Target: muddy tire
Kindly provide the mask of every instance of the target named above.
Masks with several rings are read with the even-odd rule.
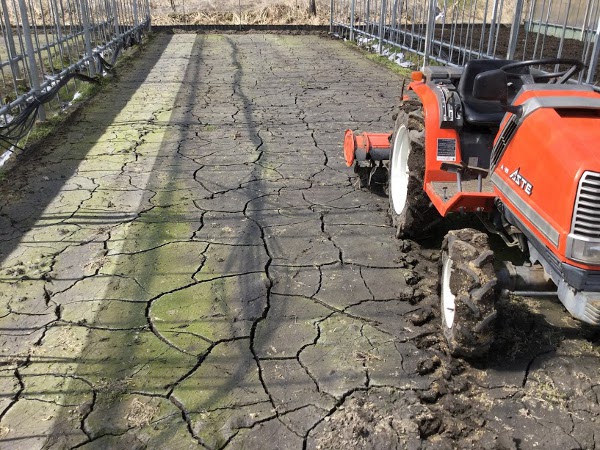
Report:
[[[419,100],[413,92],[409,92],[410,96],[401,106],[396,121],[394,132],[391,138],[391,148],[388,183],[389,212],[395,231],[396,238],[417,238],[424,234],[440,217],[423,188],[425,165],[425,127],[422,106]]]
[[[443,242],[441,264],[441,310],[443,332],[452,355],[470,358],[480,357],[488,351],[493,339],[496,314],[495,304],[496,294],[495,288],[497,281],[493,264],[493,253],[490,249],[487,235],[475,229],[450,230]]]

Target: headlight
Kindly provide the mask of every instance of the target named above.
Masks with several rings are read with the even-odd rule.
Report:
[[[600,241],[588,241],[573,237],[569,237],[568,244],[568,249],[570,248],[569,254],[571,259],[588,264],[600,264]]]

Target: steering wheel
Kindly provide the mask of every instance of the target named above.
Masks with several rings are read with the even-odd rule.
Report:
[[[586,65],[580,60],[564,58],[544,58],[517,62],[506,64],[500,68],[509,75],[520,77],[525,84],[530,76],[534,82],[541,81],[546,81],[552,79],[557,78],[556,84],[564,84],[574,75],[580,72]],[[515,72],[515,69],[527,68],[532,66],[545,65],[550,65],[548,64],[565,65],[571,65],[568,69],[561,71],[545,74],[534,75],[523,73]]]

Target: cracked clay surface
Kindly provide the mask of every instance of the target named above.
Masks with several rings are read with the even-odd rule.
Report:
[[[387,200],[359,189],[340,149],[344,129],[390,131],[403,80],[339,42],[311,35],[157,35],[109,87],[76,113],[73,121],[42,145],[7,176],[0,188],[0,449],[303,449],[419,449],[423,448],[592,449],[600,447],[599,333],[566,317],[557,301],[511,298],[501,301],[499,336],[488,360],[472,363],[449,358],[438,328],[438,249],[395,240],[386,216]]]

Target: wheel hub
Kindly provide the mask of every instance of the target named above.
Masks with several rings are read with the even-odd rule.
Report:
[[[410,144],[406,126],[401,126],[398,130],[395,138],[391,161],[390,163],[391,167],[390,190],[394,212],[399,215],[404,209],[407,201],[409,176],[408,159],[410,151]]]

